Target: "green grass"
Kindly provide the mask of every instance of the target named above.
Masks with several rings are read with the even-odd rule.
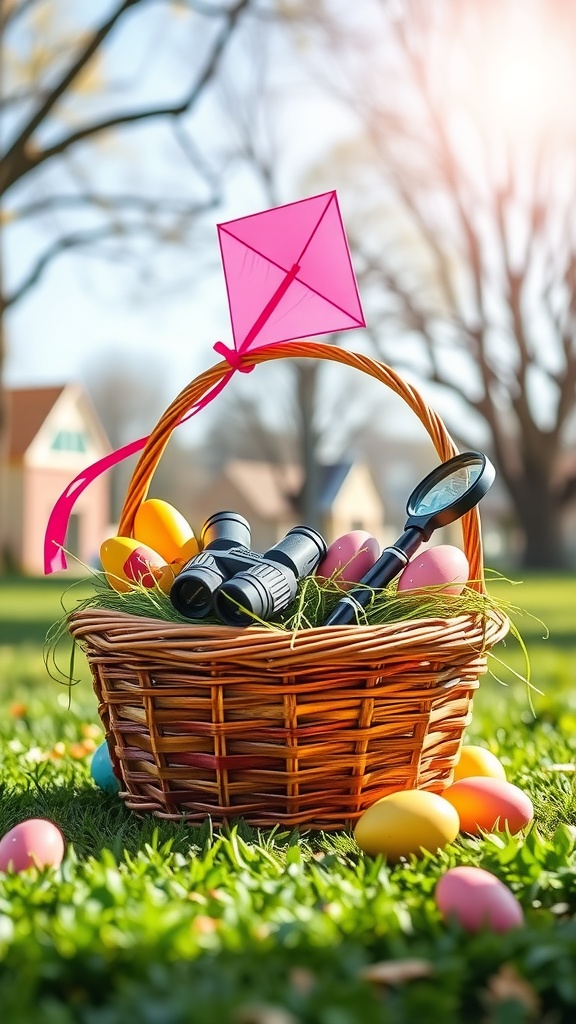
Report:
[[[533,693],[513,672],[524,673],[523,653],[513,638],[497,649],[490,665],[501,681],[486,676],[480,687],[467,739],[485,744],[502,759],[510,779],[527,791],[535,803],[536,823],[526,836],[459,840],[441,854],[392,867],[360,853],[349,835],[257,833],[242,825],[214,837],[208,823],[198,828],[135,817],[118,799],[99,792],[90,779],[88,754],[81,755],[87,732],[99,743],[97,705],[85,666],[72,693],[49,677],[41,657],[44,633],[61,614],[62,581],[0,581],[0,836],[21,819],[40,815],[60,824],[68,844],[61,869],[0,876],[0,999],[9,1024],[189,1024],[366,1024],[486,1022],[572,1021],[576,1013],[576,799],[573,772],[558,767],[576,762],[576,579],[534,577],[519,585],[492,583],[495,596],[510,601],[543,620],[551,635],[544,641],[542,625],[526,614],[515,619],[529,650],[533,682],[544,694]],[[475,863],[492,871],[514,890],[526,911],[526,927],[504,935],[465,935],[440,920],[433,898],[435,883],[449,865]],[[376,962],[423,960],[422,978],[384,986],[365,981],[365,969]],[[68,606],[87,592],[81,585],[65,597]],[[66,665],[67,650],[60,650],[59,662]]]

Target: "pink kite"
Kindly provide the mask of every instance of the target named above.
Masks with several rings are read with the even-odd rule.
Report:
[[[243,369],[238,357],[249,350],[291,340],[363,327],[365,322],[336,192],[322,194],[217,225],[231,318],[234,349],[218,341],[213,348],[229,362],[231,370],[181,421],[195,415],[219,393],[237,369]],[[71,482],[54,506],[47,525],[44,547],[45,574],[67,567],[63,549],[70,515],[76,499],[94,478],[128,456],[144,448],[148,439],[144,437],[114,452],[83,471]]]
[[[321,195],[217,225],[227,289],[235,348],[240,352],[274,343],[366,326],[335,190]]]

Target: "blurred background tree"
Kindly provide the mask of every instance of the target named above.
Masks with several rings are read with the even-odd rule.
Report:
[[[345,0],[172,0],[138,0],[82,6],[38,0],[2,1],[6,77],[3,134],[8,141],[2,169],[4,233],[23,240],[7,268],[3,302],[16,303],[40,280],[53,257],[70,250],[132,261],[143,280],[173,296],[191,279],[181,271],[184,260],[194,257],[197,274],[210,275],[204,240],[232,206],[240,213],[337,187],[370,328],[367,333],[333,341],[370,348],[416,382],[446,420],[459,445],[485,447],[494,458],[520,529],[524,563],[536,567],[566,566],[576,490],[575,187],[574,35],[576,8],[569,0],[370,0],[352,6]],[[315,366],[291,367],[280,419],[270,423],[258,408],[265,389],[245,380],[235,409],[220,408],[223,427],[212,424],[212,460],[243,448],[280,459],[294,453],[305,463],[309,489],[302,514],[314,522],[314,472],[331,432],[344,450],[357,441],[362,415],[374,434],[373,406],[349,391],[345,404],[323,387]],[[41,227],[46,244],[24,267],[28,220]],[[197,130],[191,114],[207,95],[214,101],[209,129]]]
[[[535,568],[565,565],[564,513],[576,494],[576,115],[572,100],[576,87],[576,5],[565,0],[401,0],[368,0],[361,9],[334,0],[300,5],[316,45],[315,75],[356,120],[357,130],[331,152],[330,161],[351,214],[349,221],[374,347],[388,362],[436,386],[432,393],[460,443],[489,445],[524,535],[524,564]]]
[[[10,235],[10,244],[26,251],[26,260],[16,259],[0,271],[0,455],[5,438],[2,389],[6,344],[5,313],[28,295],[58,255],[71,250],[95,253],[107,260],[150,262],[158,248],[186,244],[200,213],[218,204],[220,185],[186,119],[212,84],[227,46],[253,0],[208,3],[192,0],[126,0],[80,5],[65,1],[57,4],[39,0],[0,0],[0,44],[2,59],[2,154],[0,158],[0,207],[3,253]],[[154,164],[155,184],[144,172],[149,144],[145,134],[152,128],[163,157]],[[175,162],[186,167],[180,194],[173,194],[165,167]],[[57,344],[57,336],[47,337],[47,346]],[[0,526],[4,492],[0,490]],[[157,125],[164,126],[158,143]],[[32,245],[29,225],[35,226]]]

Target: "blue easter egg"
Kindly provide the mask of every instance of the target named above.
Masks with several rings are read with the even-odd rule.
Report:
[[[112,764],[108,747],[107,741],[105,741],[95,750],[91,763],[91,776],[96,785],[104,791],[108,793],[117,794],[121,789],[120,783],[113,770]]]

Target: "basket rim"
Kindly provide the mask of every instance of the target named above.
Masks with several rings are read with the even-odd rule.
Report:
[[[131,628],[135,638],[146,634],[149,641],[151,634],[160,630],[170,639],[176,641],[191,637],[202,638],[207,642],[238,641],[238,647],[251,647],[261,642],[263,646],[302,648],[318,641],[324,645],[331,639],[337,648],[350,643],[355,647],[362,640],[372,647],[379,641],[388,642],[389,646],[405,647],[412,637],[420,636],[422,642],[436,643],[441,636],[459,635],[470,630],[470,647],[480,637],[484,637],[483,650],[491,648],[508,634],[510,625],[509,617],[501,610],[490,608],[484,612],[469,612],[451,617],[414,618],[376,625],[352,624],[340,626],[321,626],[290,630],[269,626],[251,626],[237,627],[214,623],[184,622],[137,615],[127,612],[97,607],[71,611],[66,618],[69,631],[75,639],[90,633],[119,629],[125,631],[128,644]]]

